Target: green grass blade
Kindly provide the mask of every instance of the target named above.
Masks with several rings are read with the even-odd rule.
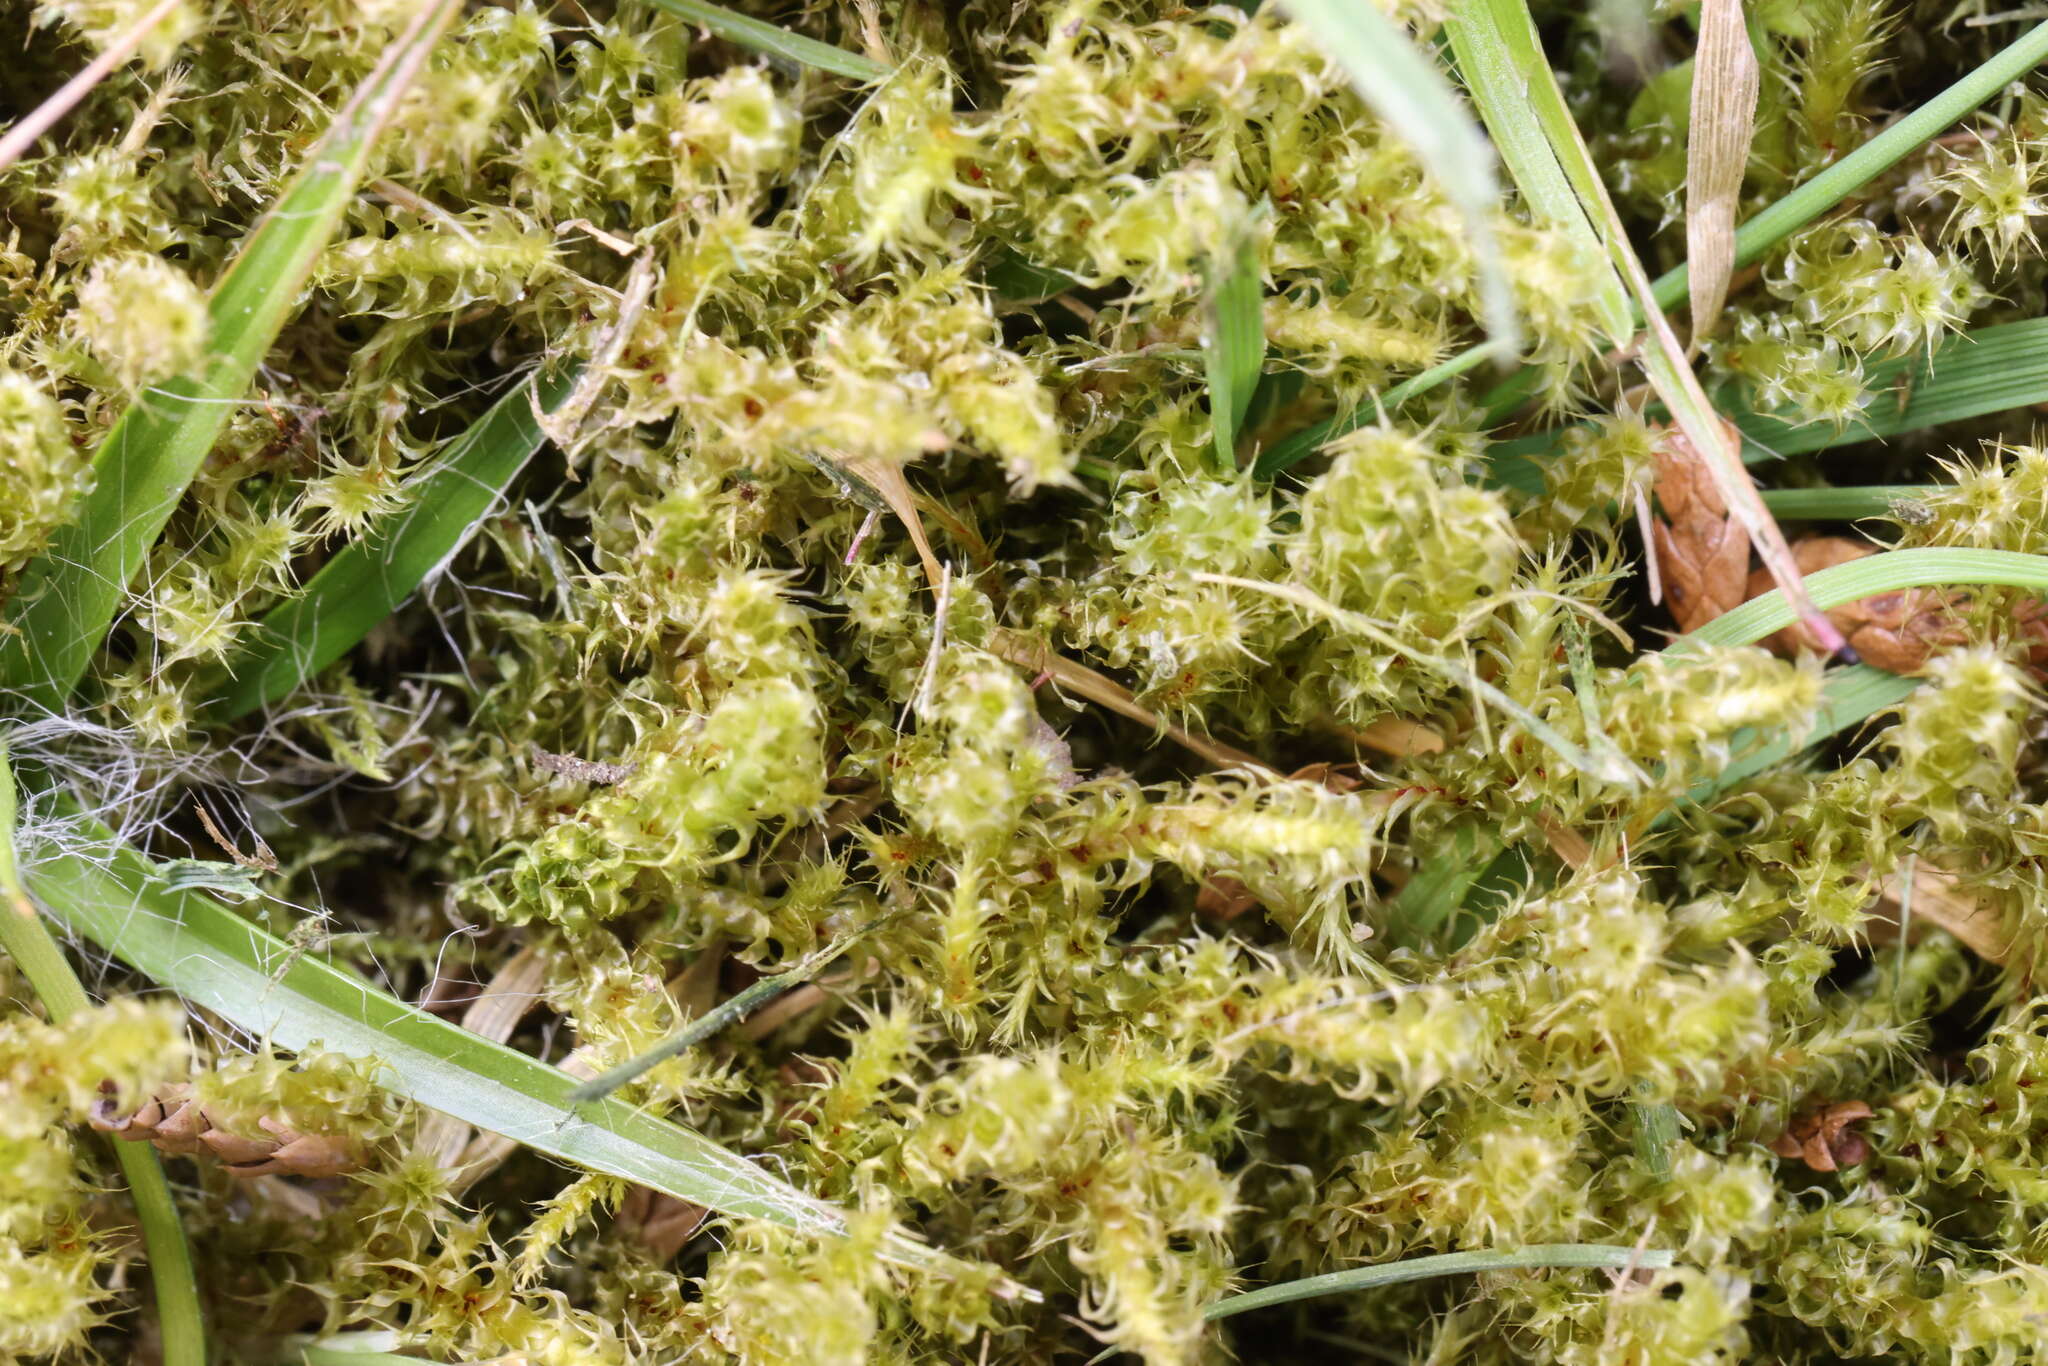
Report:
[[[1657,1180],[1668,1180],[1671,1174],[1671,1148],[1680,1138],[1680,1117],[1677,1108],[1668,1102],[1635,1102],[1630,1105],[1633,1134],[1633,1145],[1639,1158]]]
[[[1436,1277],[1503,1270],[1559,1268],[1640,1269],[1660,1270],[1674,1265],[1671,1251],[1596,1244],[1551,1244],[1529,1246],[1506,1252],[1464,1252],[1424,1256],[1305,1278],[1223,1298],[1204,1309],[1204,1318],[1214,1320],[1282,1303]]]
[[[701,1136],[615,1099],[580,1105],[570,1099],[577,1080],[558,1069],[407,1005],[343,970],[302,953],[202,895],[165,889],[146,858],[80,817],[81,832],[98,847],[67,850],[28,869],[30,887],[52,918],[190,1002],[279,1047],[298,1050],[314,1047],[376,1061],[380,1083],[395,1093],[544,1153],[731,1215],[750,1217],[821,1235],[843,1230],[842,1213]],[[944,1269],[952,1260],[907,1238],[891,1249],[898,1261]]]
[[[1496,342],[1490,341],[1467,350],[1393,386],[1377,396],[1374,403],[1292,434],[1262,451],[1254,467],[1255,477],[1267,481],[1312,453],[1327,442],[1375,419],[1380,412],[1391,413],[1403,404],[1478,366],[1483,361],[1510,354]]]
[[[1545,98],[1556,87],[1531,20],[1521,0],[1465,0],[1445,25],[1467,88],[1517,188],[1533,215],[1573,239],[1590,260],[1609,261],[1613,254],[1607,230],[1588,215],[1599,191],[1597,181],[1586,183],[1584,170],[1564,152],[1577,133],[1557,126],[1563,101]],[[1611,342],[1625,343],[1636,329],[1627,288],[1617,269],[1602,270],[1598,294],[1601,322]]]
[[[1352,0],[1283,0],[1282,8],[1313,33],[1371,108],[1410,146],[1464,216],[1480,269],[1485,323],[1490,337],[1505,353],[1519,352],[1519,325],[1512,294],[1488,221],[1500,201],[1491,151],[1442,73],[1397,24],[1373,5]]]
[[[219,719],[232,719],[279,700],[347,652],[396,609],[457,552],[545,438],[533,405],[552,413],[573,391],[574,371],[521,382],[448,446],[420,479],[416,494],[406,508],[334,554],[296,597],[274,609],[256,628],[252,644],[232,662],[232,680],[213,697],[208,709]]]
[[[1878,396],[1857,422],[1841,429],[1829,424],[1797,424],[1772,415],[1751,412],[1731,415],[1745,439],[1744,460],[1751,463],[1923,430],[1951,422],[2048,403],[2048,317],[1992,326],[1950,337],[1929,355],[1880,361],[1869,367],[1868,382]],[[1540,461],[1558,452],[1565,429],[1555,429],[1494,444],[1488,452],[1490,482],[1538,495],[1545,487]]]
[[[1696,804],[1735,787],[1751,777],[1791,758],[1794,754],[1859,724],[1903,701],[1925,681],[1921,678],[1885,672],[1863,664],[1829,671],[1823,683],[1822,699],[1812,728],[1796,738],[1782,732],[1752,746],[1741,732],[1730,742],[1738,756],[1712,778],[1699,784],[1687,796]]]
[[[301,290],[365,171],[373,144],[461,4],[458,0],[434,0],[423,7],[333,122],[284,193],[259,222],[211,293],[209,353],[198,370],[144,391],[120,418],[94,457],[95,485],[80,502],[77,517],[54,535],[47,552],[28,566],[8,610],[6,635],[0,642],[0,690],[16,691],[34,707],[60,710],[110,627],[128,586],[283,325],[298,307]]]
[[[157,1152],[150,1145],[109,1140],[127,1181],[141,1231],[157,1308],[162,1366],[207,1366],[205,1330],[191,1250]],[[90,1009],[89,997],[22,886],[14,845],[17,792],[5,742],[0,740],[0,890],[7,904],[0,904],[0,944],[42,1000],[53,1022],[59,1022]]]
[[[1869,367],[1867,386],[1878,396],[1857,422],[1841,429],[1826,423],[1799,425],[1768,414],[1751,414],[1734,419],[1758,454],[1792,455],[1928,429],[1952,422],[2048,402],[2048,317],[1986,327],[1947,338],[1931,354],[1880,361]]]
[[[1218,472],[1236,471],[1236,440],[1260,377],[1267,347],[1263,327],[1263,285],[1258,254],[1248,232],[1240,232],[1219,264],[1208,301],[1208,324],[1203,346],[1208,384],[1212,434],[1212,463]]]
[[[795,33],[703,0],[646,0],[655,7],[679,17],[730,42],[775,59],[865,82],[877,81],[888,75],[892,69],[867,57]]]
[[[1804,580],[1816,604],[1824,609],[1878,594],[1916,587],[1973,586],[2010,586],[2048,592],[2048,557],[2005,551],[1939,547],[1884,552],[1817,572]],[[1691,644],[1738,645],[1751,643],[1792,624],[1795,618],[1782,593],[1775,589],[1749,601],[1691,633],[1678,638],[1668,649],[1682,649]]]
[[[1409,945],[1438,932],[1463,904],[1504,846],[1497,827],[1477,820],[1457,827],[1448,848],[1423,865],[1387,903],[1386,920],[1397,945]]]
[[[1940,492],[1939,485],[1878,485],[1834,488],[1807,488],[1763,491],[1763,499],[1776,517],[1793,520],[1850,520],[1891,515],[1898,504],[1914,502]]]
[[[1633,323],[1626,305],[1632,296],[1649,336],[1638,361],[1777,584],[1793,598],[1810,630],[1832,649],[1842,644],[1832,624],[1805,600],[1802,580],[1788,544],[1743,467],[1741,449],[1703,390],[1683,349],[1659,305],[1593,158],[1548,62],[1526,0],[1465,0],[1450,31],[1476,103],[1536,214],[1579,241],[1585,250],[1603,252],[1614,268],[1600,290],[1602,318],[1617,344],[1629,341]]]
[[[1037,265],[1006,245],[986,258],[982,271],[982,281],[1003,302],[1013,304],[1039,304],[1082,286],[1080,282],[1060,271]]]
[[[1814,221],[2048,57],[2048,23],[2044,21],[1950,87],[1752,217],[1735,233],[1735,263],[1738,268],[1755,262],[1792,232]],[[1533,372],[1524,369],[1504,382],[1485,400],[1489,419],[1498,421],[1527,398],[1526,384]],[[1686,297],[1690,271],[1682,264],[1652,281],[1651,294],[1658,306],[1667,309]],[[1317,446],[1357,425],[1362,418],[1341,421],[1301,434],[1306,442],[1288,458],[1271,463],[1274,470],[1295,462]],[[1469,369],[1484,357],[1472,347],[1436,368]],[[1525,119],[1508,119],[1510,140],[1527,123]],[[1272,448],[1292,447],[1293,438]],[[1395,406],[1390,392],[1384,404]]]
[[[1811,223],[2048,58],[2048,22],[2042,22],[1949,87],[1743,223],[1735,233],[1735,267],[1752,264],[1791,233]],[[1669,308],[1685,297],[1689,286],[1689,269],[1683,264],[1656,279],[1652,292],[1658,307]]]

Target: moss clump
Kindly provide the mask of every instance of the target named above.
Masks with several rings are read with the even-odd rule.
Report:
[[[459,1015],[492,983],[470,1027],[589,1074],[631,1058],[762,975],[854,938],[819,980],[634,1082],[627,1093],[852,1212],[845,1239],[700,1213],[602,1172],[571,1173],[376,1090],[372,1068],[316,1050],[288,1059],[94,959],[105,1007],[49,1027],[16,982],[0,1031],[0,1355],[71,1360],[143,1350],[152,1332],[105,1152],[76,1130],[98,1101],[132,1113],[160,1090],[201,1104],[221,1143],[173,1167],[220,1360],[273,1361],[324,1334],[429,1360],[854,1362],[1292,1359],[1361,1343],[1419,1361],[2032,1360],[2048,1313],[2046,1032],[2030,949],[2047,922],[2033,609],[1997,593],[1948,602],[1957,643],[1885,729],[1749,772],[1757,742],[1835,738],[1821,664],[1745,647],[1662,653],[1632,527],[1659,435],[1599,347],[1597,265],[1504,201],[1491,224],[1529,330],[1525,406],[1490,409],[1486,368],[1380,412],[1386,390],[1480,339],[1481,261],[1456,205],[1285,11],[1104,0],[760,4],[760,15],[889,67],[871,87],[762,58],[642,3],[475,5],[407,96],[303,301],[173,517],[70,713],[21,746],[164,857],[236,858],[250,918],[432,1010]],[[0,595],[72,514],[101,434],[208,345],[205,294],[309,144],[411,15],[408,5],[190,1],[0,183]],[[1954,332],[2039,314],[2048,272],[2037,238],[2048,94],[2018,86],[1773,248],[1704,347],[1703,376],[1723,406],[1843,426],[1907,401],[1888,377]],[[343,545],[417,510],[424,470],[517,377],[542,364],[586,367],[552,440],[423,593],[269,715],[224,724],[205,705],[263,618]],[[1827,166],[1991,51],[1998,28],[1913,0],[1752,6],[1764,86],[1745,215]],[[1677,260],[1692,32],[1679,6],[1642,15],[1652,61],[1616,61],[1601,7],[1543,6],[1550,52],[1651,265]],[[1948,475],[1877,534],[1900,544],[2041,551],[2048,464],[2022,411],[1772,469],[1787,486]],[[1212,1324],[1203,1309],[1234,1289],[1427,1253],[1577,1242],[1671,1249],[1677,1265],[1621,1278],[1554,1269],[1422,1282]],[[1215,459],[1205,364],[1215,278],[1242,252],[1256,267],[1267,350],[1234,465]],[[8,102],[23,110],[151,7],[110,1],[9,8]],[[1831,1172],[1772,1144],[1846,1103],[1868,1108]],[[1372,416],[1275,480],[1253,472],[1261,450],[1353,409]],[[215,1154],[317,1135],[324,1166],[235,1172]],[[1534,485],[1498,480],[1503,438],[1566,426]],[[902,1269],[883,1255],[906,1229],[966,1261],[953,1276]],[[61,821],[23,829],[27,862],[67,855]],[[2000,935],[1945,934],[1969,897]],[[1438,7],[1393,6],[1425,38]]]

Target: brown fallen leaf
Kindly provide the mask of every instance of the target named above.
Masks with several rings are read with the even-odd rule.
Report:
[[[1769,1146],[1770,1151],[1781,1158],[1802,1160],[1813,1171],[1825,1173],[1861,1163],[1869,1157],[1871,1150],[1868,1141],[1849,1126],[1872,1116],[1873,1112],[1863,1101],[1849,1101],[1826,1106],[1800,1115]]]
[[[1740,519],[1732,512],[1714,475],[1686,435],[1675,428],[1664,433],[1655,450],[1657,475],[1654,492],[1662,514],[1653,524],[1654,550],[1659,562],[1662,584],[1672,615],[1682,631],[1690,632],[1733,609],[1746,599],[1749,581],[1750,539]]]
[[[614,1228],[629,1241],[636,1244],[658,1264],[671,1261],[708,1217],[709,1211],[704,1207],[636,1184],[628,1189],[614,1217]]]
[[[1919,673],[1934,652],[1967,642],[1969,633],[1954,611],[1967,596],[1944,588],[1913,588],[1882,593],[1830,609],[1827,616],[1866,663],[1892,673]],[[1792,545],[1801,572],[1808,575],[1875,553],[1869,545],[1842,537],[1807,537]],[[2048,606],[2031,598],[2015,603],[2011,615],[2029,644],[2030,666],[2038,673],[2048,674]],[[1796,623],[1759,642],[1776,653],[1789,657],[1823,648],[1803,624]],[[1746,599],[1762,595],[1776,586],[1761,570],[1748,578]]]

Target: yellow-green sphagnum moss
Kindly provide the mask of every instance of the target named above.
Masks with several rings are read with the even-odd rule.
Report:
[[[297,308],[170,517],[67,712],[12,712],[28,871],[87,845],[44,794],[66,785],[123,834],[290,945],[584,1079],[628,1061],[755,982],[833,947],[808,980],[625,1085],[620,1100],[694,1128],[846,1214],[844,1237],[701,1210],[606,1171],[574,1171],[384,1091],[375,1059],[284,1050],[77,943],[98,1007],[56,1026],[0,958],[0,1359],[152,1360],[152,1282],[98,1117],[133,1115],[170,1087],[214,1141],[162,1140],[218,1363],[294,1362],[309,1342],[435,1362],[785,1366],[1370,1360],[1632,1366],[1872,1360],[2023,1366],[2048,1343],[2048,1027],[2036,947],[2048,924],[2039,594],[1953,590],[1922,686],[1861,729],[1830,710],[1842,668],[1746,646],[1669,652],[1636,532],[1664,417],[1601,331],[1601,264],[1504,193],[1490,225],[1526,327],[1521,399],[1503,405],[1493,364],[1387,403],[1390,389],[1482,341],[1482,260],[1459,205],[1288,6],[1107,0],[741,0],[740,11],[886,72],[865,85],[639,0],[477,0],[404,95]],[[44,0],[0,6],[1,104],[18,118],[104,49],[142,40],[0,179],[0,600],[120,460],[92,454],[122,412],[160,400],[217,340],[208,292],[338,110],[419,8],[380,0]],[[2048,83],[2028,77],[1770,245],[1696,355],[1717,404],[1822,425],[1846,444],[1756,468],[1766,485],[1940,484],[1845,533],[1877,544],[2048,553],[2048,457],[2024,408],[1854,445],[1915,398],[1898,377],[1960,332],[2036,318],[2048,297]],[[2015,37],[2027,15],[1953,0],[1751,0],[1762,91],[1740,220],[1833,165]],[[534,371],[568,396],[514,400],[538,450],[400,607],[270,705],[228,722],[213,702],[261,630],[343,548],[432,517],[432,473],[456,437]],[[1696,6],[1545,3],[1535,14],[1570,103],[1652,274],[1679,262]],[[1556,1243],[1668,1252],[1666,1270],[1532,1269],[1437,1277],[1211,1319],[1230,1293],[1412,1257]],[[1208,388],[1219,271],[1256,270],[1265,357],[1233,460],[1217,457]],[[1433,67],[1447,0],[1381,4]],[[1346,431],[1269,479],[1259,453],[1334,415]],[[1555,428],[1537,478],[1497,479],[1498,444]],[[301,1135],[325,1165],[237,1171],[221,1152],[285,1151]],[[959,1260],[935,1272],[891,1259],[906,1231]]]

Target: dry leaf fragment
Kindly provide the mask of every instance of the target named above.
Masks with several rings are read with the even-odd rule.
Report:
[[[614,1228],[628,1240],[636,1244],[658,1263],[665,1263],[673,1259],[688,1240],[705,1221],[709,1212],[705,1207],[636,1184],[627,1190],[614,1217]]]
[[[1919,673],[1934,652],[1968,642],[1969,634],[1953,610],[1964,598],[1945,589],[1917,588],[1886,592],[1830,609],[1827,616],[1867,664],[1890,672],[1906,674]],[[1875,553],[1869,545],[1841,537],[1810,537],[1793,544],[1793,553],[1802,574],[1811,574]],[[2027,598],[2015,604],[2011,614],[2030,647],[2030,666],[2038,673],[2048,673],[2048,605]],[[1787,658],[1822,648],[1804,624],[1796,624],[1767,637],[1761,644]],[[1746,598],[1761,596],[1776,585],[1761,571],[1749,577]]]
[[[1911,919],[1913,927],[1930,926],[1944,930],[1989,963],[2004,964],[2016,943],[2003,907],[1989,897],[1964,887],[1955,874],[1918,860],[1911,869]],[[1884,879],[1871,925],[1873,943],[1896,938],[1906,891],[1906,874],[1897,872]]]
[[[1759,65],[1746,28],[1741,0],[1703,0],[1694,72],[1687,146],[1686,221],[1692,341],[1695,347],[1711,330],[1725,301],[1734,265],[1735,215],[1751,146],[1759,89]]]
[[[1871,1150],[1868,1141],[1850,1126],[1873,1115],[1873,1111],[1863,1101],[1849,1101],[1830,1105],[1801,1114],[1768,1146],[1772,1153],[1784,1159],[1802,1159],[1811,1170],[1824,1173],[1859,1164],[1868,1158]]]
[[[1739,518],[1732,512],[1705,460],[1684,433],[1673,428],[1665,433],[1655,450],[1657,473],[1655,493],[1663,515],[1652,525],[1663,587],[1674,618],[1682,631],[1690,632],[1735,608],[1748,596],[1750,540]]]

